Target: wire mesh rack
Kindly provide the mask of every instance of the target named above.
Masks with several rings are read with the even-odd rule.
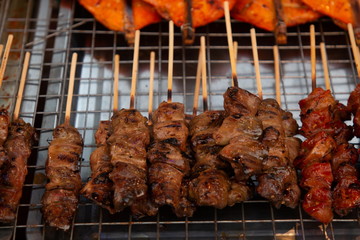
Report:
[[[344,218],[335,217],[334,221],[326,227],[313,220],[299,207],[295,209],[284,208],[274,209],[269,202],[258,197],[224,210],[202,207],[190,218],[176,218],[169,208],[162,208],[157,216],[136,220],[126,211],[112,215],[82,197],[71,230],[65,233],[44,227],[41,213],[41,199],[46,182],[45,167],[48,146],[53,129],[64,120],[65,105],[71,53],[79,53],[71,118],[71,124],[80,130],[85,143],[80,170],[84,183],[90,175],[89,156],[95,148],[94,134],[100,120],[108,120],[112,114],[113,55],[120,54],[120,65],[119,102],[121,108],[129,108],[129,101],[133,48],[127,46],[122,34],[108,30],[99,24],[75,1],[25,0],[0,0],[1,23],[0,27],[1,43],[5,42],[8,34],[13,32],[15,39],[0,96],[0,105],[8,106],[12,111],[24,53],[30,51],[32,56],[20,115],[25,121],[33,124],[39,133],[39,140],[29,160],[28,173],[15,224],[0,226],[0,239],[360,239],[359,221],[360,213],[358,208]],[[191,113],[199,45],[199,36],[206,36],[209,98],[209,108],[215,110],[222,109],[222,94],[231,83],[231,76],[224,19],[198,29],[194,46],[182,46],[180,29],[175,30],[174,79],[173,100],[185,103],[187,113]],[[281,95],[284,108],[292,112],[299,122],[298,101],[311,92],[310,75],[310,55],[309,24],[288,29],[288,44],[279,47],[281,62]],[[317,43],[324,42],[326,46],[332,93],[341,102],[345,104],[350,92],[358,81],[347,33],[334,25],[330,19],[323,18],[315,23]],[[168,24],[164,22],[147,27],[141,31],[138,84],[135,106],[147,117],[147,107],[150,51],[156,51],[156,66],[154,102],[156,106],[167,97],[167,76]],[[249,25],[232,20],[233,37],[239,44],[237,65],[239,85],[256,94],[255,72],[253,65]],[[272,33],[257,30],[257,38],[264,98],[275,98],[274,64],[272,51],[274,37]],[[324,79],[320,57],[317,58],[317,81],[319,86],[324,86]],[[358,145],[358,139],[351,142]]]

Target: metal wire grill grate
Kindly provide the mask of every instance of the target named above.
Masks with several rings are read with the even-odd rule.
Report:
[[[6,73],[7,78],[1,91],[0,104],[8,106],[12,109],[18,84],[21,65],[25,51],[30,51],[32,55],[21,113],[21,117],[35,126],[39,133],[39,142],[35,147],[29,163],[29,171],[16,221],[13,225],[0,225],[0,235],[5,239],[183,239],[354,239],[360,237],[359,218],[359,209],[344,218],[336,218],[326,229],[311,218],[299,208],[293,209],[283,208],[276,210],[267,202],[259,198],[221,210],[200,207],[192,218],[182,219],[176,218],[168,208],[163,208],[156,217],[137,220],[130,218],[128,211],[112,215],[82,197],[72,229],[66,233],[57,232],[45,227],[41,218],[41,199],[46,181],[44,171],[48,145],[54,127],[63,121],[71,53],[75,52],[79,54],[71,119],[71,123],[78,128],[84,139],[85,144],[81,166],[81,175],[84,182],[90,176],[89,157],[95,147],[94,134],[100,120],[111,118],[112,106],[113,57],[116,52],[120,54],[120,108],[129,108],[129,98],[133,49],[127,46],[122,35],[105,29],[74,1],[1,0],[0,5],[2,20],[0,27],[1,43],[5,42],[8,33],[13,33],[17,39],[11,51],[11,58]],[[206,35],[209,99],[210,109],[222,109],[222,95],[231,82],[224,20],[220,20],[198,30],[194,46],[182,46],[180,30],[176,28],[175,41],[174,81],[173,100],[185,103],[187,112],[191,114],[200,35]],[[288,29],[288,44],[280,47],[283,107],[293,112],[294,116],[299,120],[298,102],[310,92],[309,24]],[[141,30],[139,73],[136,106],[147,117],[147,106],[150,50],[156,51],[155,108],[167,96],[167,75],[168,25],[165,21]],[[345,103],[357,80],[347,34],[328,19],[315,21],[317,45],[321,41],[325,42],[328,56],[332,91],[340,102]],[[252,92],[256,92],[255,75],[252,58],[249,25],[233,21],[233,37],[239,44],[237,67],[240,86]],[[258,30],[257,37],[264,97],[275,97],[272,47],[274,43],[274,34]],[[324,77],[318,48],[317,77],[319,86],[324,86]]]

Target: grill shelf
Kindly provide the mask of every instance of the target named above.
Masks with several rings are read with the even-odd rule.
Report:
[[[138,221],[131,218],[128,211],[112,215],[82,197],[73,226],[67,234],[44,227],[41,214],[41,199],[46,181],[44,176],[48,145],[55,126],[64,121],[65,105],[71,54],[76,51],[79,55],[77,66],[71,122],[82,134],[85,143],[81,166],[81,175],[84,183],[90,175],[89,156],[95,148],[94,135],[100,120],[108,120],[112,114],[113,55],[120,54],[119,108],[129,108],[129,101],[133,48],[127,46],[122,35],[106,29],[98,23],[74,1],[26,0],[0,0],[0,29],[1,43],[5,43],[8,33],[14,33],[15,39],[5,77],[4,88],[0,90],[0,105],[8,106],[12,111],[25,50],[32,53],[20,116],[37,128],[39,135],[39,140],[29,161],[28,173],[15,225],[0,225],[0,239],[281,239],[360,239],[360,210],[356,209],[344,218],[336,217],[324,231],[324,226],[309,217],[301,208],[291,209],[284,207],[275,210],[268,202],[258,197],[233,207],[220,210],[204,207],[198,209],[192,218],[176,218],[169,208],[162,208],[156,217],[148,217]],[[207,26],[196,29],[196,37],[194,46],[182,46],[180,29],[175,28],[174,78],[173,100],[185,103],[187,113],[191,114],[200,35],[206,35],[209,100],[209,108],[215,110],[222,109],[222,94],[231,83],[231,76],[224,19],[221,19]],[[311,90],[309,24],[288,28],[288,45],[279,46],[281,65],[281,95],[284,108],[292,112],[300,125],[298,101],[308,95]],[[138,84],[136,100],[136,107],[147,117],[147,106],[150,50],[156,51],[156,71],[154,89],[154,108],[167,97],[167,81],[168,23],[164,21],[141,30]],[[338,101],[345,103],[358,80],[347,33],[334,25],[330,19],[323,18],[315,23],[317,44],[322,41],[326,44],[332,91]],[[250,25],[232,20],[233,37],[239,44],[237,67],[240,86],[256,94],[255,72],[253,66],[250,36]],[[274,34],[257,29],[257,39],[264,98],[275,98],[274,64],[272,50]],[[319,47],[317,46],[317,86],[325,87]],[[353,138],[352,143],[358,147],[359,141]],[[201,100],[198,108],[202,112]]]

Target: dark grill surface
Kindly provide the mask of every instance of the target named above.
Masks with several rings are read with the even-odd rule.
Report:
[[[44,227],[41,212],[41,199],[46,181],[44,173],[48,147],[53,129],[64,120],[64,115],[71,55],[74,51],[79,54],[71,119],[71,124],[80,130],[85,144],[81,165],[81,175],[84,183],[90,175],[89,157],[95,146],[94,134],[100,120],[108,120],[112,113],[113,56],[120,53],[120,67],[119,100],[120,108],[129,108],[133,49],[127,46],[122,34],[107,30],[99,24],[74,1],[26,0],[0,0],[0,29],[1,43],[5,43],[8,33],[13,33],[15,39],[0,95],[0,104],[14,108],[15,93],[20,80],[20,72],[25,51],[30,51],[32,55],[20,116],[35,126],[41,139],[34,147],[29,163],[29,171],[15,225],[0,225],[0,239],[360,239],[359,210],[355,210],[345,218],[336,217],[332,223],[325,227],[309,217],[301,208],[291,209],[287,208],[275,209],[266,201],[256,196],[253,200],[226,209],[198,208],[193,218],[176,218],[169,208],[162,208],[157,216],[138,221],[131,218],[128,211],[112,215],[82,197],[74,223],[69,233],[62,233]],[[175,47],[173,100],[185,103],[187,113],[191,114],[200,36],[206,36],[209,98],[209,108],[215,110],[222,109],[224,92],[231,83],[231,76],[224,19],[196,30],[197,37],[193,46],[182,46],[180,29],[175,28]],[[281,71],[281,91],[283,107],[291,111],[299,122],[298,101],[311,92],[310,73],[310,53],[309,24],[288,29],[288,44],[280,47]],[[168,23],[163,21],[141,30],[138,84],[135,106],[147,117],[149,66],[150,51],[156,51],[156,67],[154,101],[154,109],[167,97]],[[335,25],[327,17],[315,22],[317,45],[323,41],[326,45],[332,92],[340,102],[345,103],[358,80],[347,33]],[[233,39],[239,43],[237,67],[239,86],[255,93],[257,92],[250,37],[250,25],[232,21]],[[274,34],[257,29],[257,39],[264,98],[275,98],[275,89],[273,52]],[[317,46],[317,86],[325,87],[319,46]],[[353,138],[352,142],[358,146],[358,140]],[[201,96],[199,110],[202,111]]]

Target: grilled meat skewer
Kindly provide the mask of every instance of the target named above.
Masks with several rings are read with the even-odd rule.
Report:
[[[260,195],[269,200],[278,208],[283,204],[292,208],[296,207],[300,198],[300,189],[297,183],[297,176],[296,171],[292,164],[292,160],[286,145],[286,141],[294,135],[290,135],[286,136],[284,126],[285,126],[291,129],[297,128],[297,124],[295,120],[291,122],[296,126],[291,126],[291,124],[283,124],[283,116],[285,113],[280,107],[275,99],[265,99],[260,104],[257,116],[261,121],[264,129],[262,139],[263,144],[268,147],[268,156],[262,163],[262,171],[265,172],[258,177],[259,183],[257,191]],[[300,145],[299,144],[292,150],[298,152],[293,155],[298,155]],[[290,122],[290,117],[285,120]]]
[[[302,134],[308,138],[303,144],[300,157],[294,162],[302,171],[302,178],[301,185],[308,190],[303,203],[303,209],[320,222],[329,223],[333,217],[332,209],[342,217],[360,204],[360,186],[357,178],[358,174],[354,166],[358,156],[358,152],[348,141],[353,137],[352,128],[346,125],[343,121],[349,119],[349,115],[347,109],[341,104],[337,102],[331,94],[329,90],[326,91],[320,88],[316,88],[307,98],[300,101],[301,115],[303,126],[301,130]]]
[[[32,144],[35,139],[35,129],[30,124],[26,123],[21,119],[17,119],[10,124],[9,128],[8,137],[4,144],[4,153],[3,160],[0,170],[0,222],[10,222],[16,219],[16,210],[22,195],[22,190],[26,175],[27,175],[27,160],[31,153]]]
[[[7,110],[2,108],[1,110],[0,108],[0,146],[3,146],[7,138],[9,129],[10,119],[9,115],[7,111]]]
[[[114,206],[116,211],[120,211],[127,207],[132,205],[135,201],[147,197],[147,173],[146,152],[146,148],[150,141],[150,136],[149,131],[146,125],[147,119],[140,114],[137,110],[131,109],[122,109],[122,110],[115,112],[112,118],[110,130],[111,134],[107,141],[109,145],[111,160],[113,167],[110,177],[114,184]]]
[[[113,202],[114,193],[113,188],[113,182],[109,179],[109,174],[113,169],[110,159],[109,147],[106,142],[109,136],[111,121],[101,121],[98,129],[95,135],[96,143],[99,147],[90,155],[90,164],[92,173],[91,178],[87,183],[82,189],[80,193],[86,197],[86,198],[90,199],[99,205],[107,209],[111,213],[115,213]]]
[[[83,149],[83,141],[81,136],[77,129],[67,124],[63,124],[56,127],[53,133],[53,139],[49,145],[48,154],[48,159],[46,165],[46,173],[49,179],[49,183],[45,187],[46,191],[42,199],[43,206],[42,211],[46,223],[53,227],[64,230],[68,230],[72,223],[78,204],[79,192],[82,186],[78,163]]]
[[[180,103],[172,103],[162,102],[153,114],[153,131],[154,141],[150,146],[147,156],[150,164],[149,171],[149,182],[153,201],[160,206],[164,205],[168,205],[172,207],[176,215],[180,217],[185,216],[192,216],[194,209],[193,204],[187,200],[187,181],[185,181],[185,176],[189,175],[191,158],[187,153],[188,151],[187,140],[189,131],[185,122],[184,105]]]

